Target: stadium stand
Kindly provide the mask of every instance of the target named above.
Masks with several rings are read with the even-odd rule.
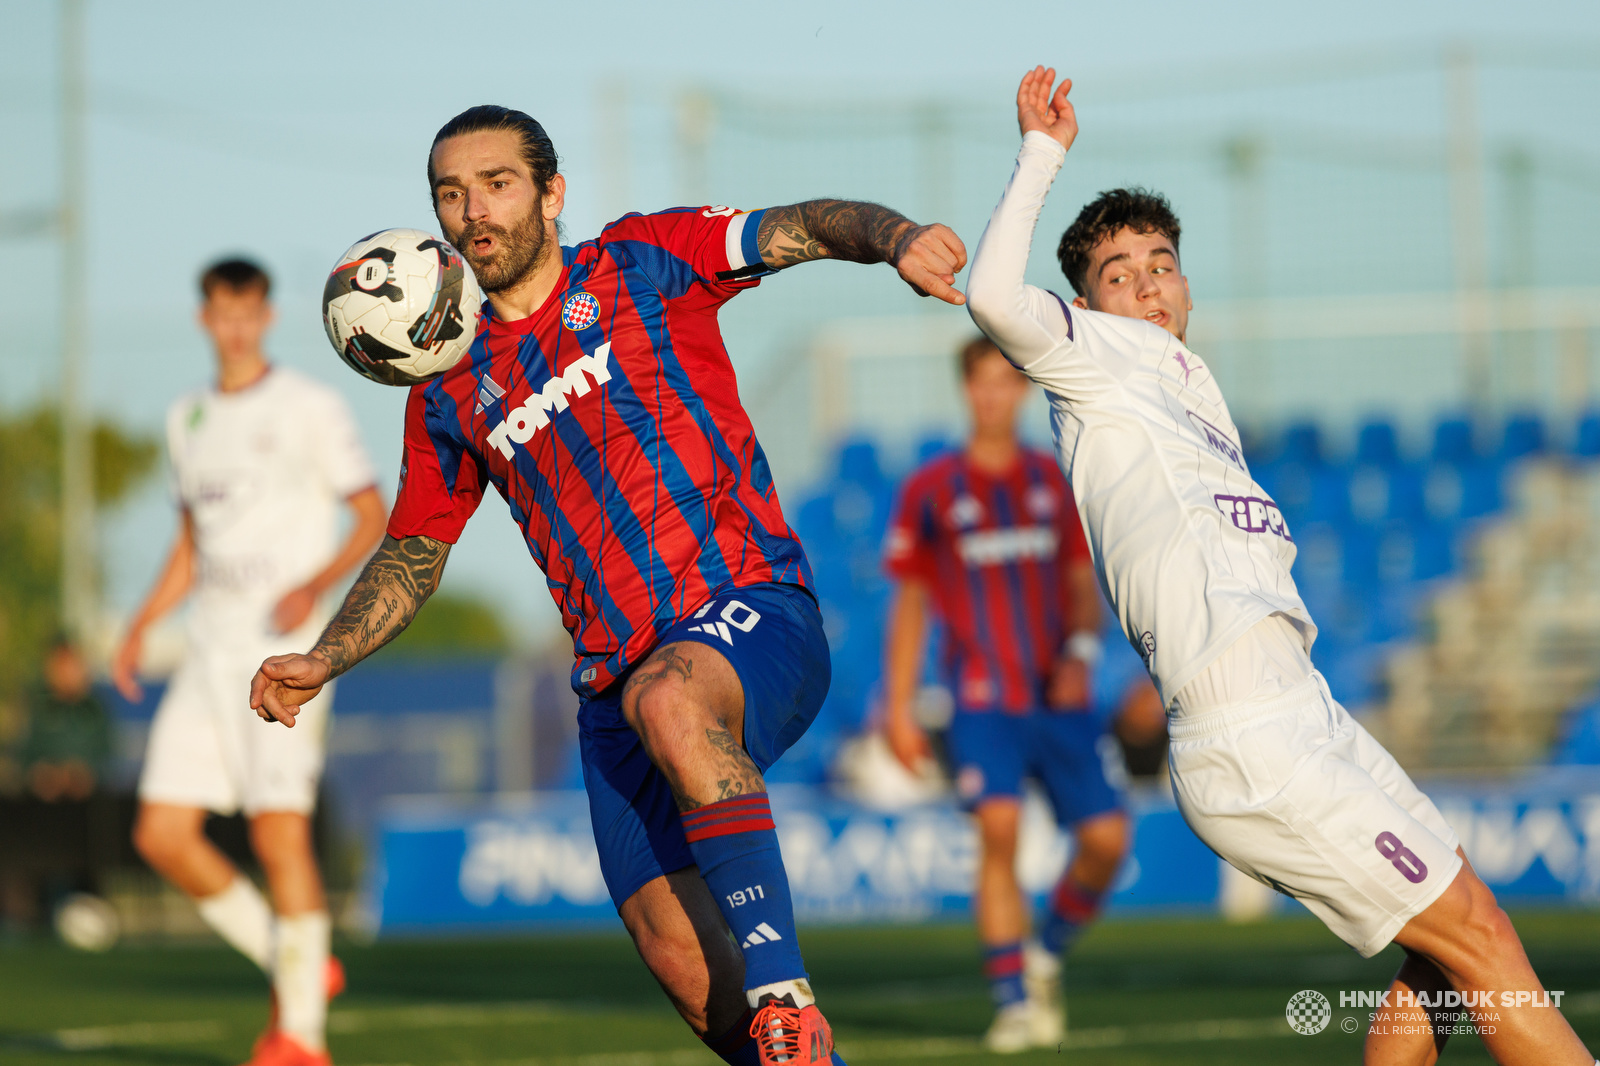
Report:
[[[1294,575],[1320,629],[1314,657],[1335,692],[1415,769],[1511,768],[1546,759],[1564,735],[1573,738],[1555,757],[1574,761],[1590,748],[1600,757],[1600,692],[1590,694],[1600,676],[1600,414],[1592,411],[1556,430],[1537,414],[1513,413],[1494,432],[1463,414],[1449,414],[1437,420],[1427,452],[1408,456],[1393,422],[1376,418],[1358,427],[1353,455],[1333,456],[1314,423],[1289,424],[1268,447],[1249,445],[1251,471],[1281,507],[1300,549]],[[805,742],[803,756],[780,770],[786,780],[821,782],[841,741],[864,726],[877,690],[888,590],[879,565],[880,544],[900,471],[889,477],[871,440],[857,436],[841,444],[822,484],[801,499],[796,524],[814,562],[834,655],[834,682],[827,707]],[[1594,704],[1588,726],[1562,724],[1587,693]],[[918,448],[919,461],[947,444],[931,439]]]

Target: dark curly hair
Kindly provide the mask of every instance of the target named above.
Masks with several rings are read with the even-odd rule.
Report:
[[[1075,292],[1080,296],[1085,295],[1092,250],[1102,241],[1124,228],[1129,228],[1141,234],[1160,233],[1170,239],[1175,253],[1178,249],[1182,227],[1165,196],[1140,187],[1106,190],[1084,207],[1062,236],[1057,249],[1057,257],[1062,270]]]

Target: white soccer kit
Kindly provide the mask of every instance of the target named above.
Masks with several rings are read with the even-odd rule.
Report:
[[[1131,644],[1140,652],[1172,716],[1170,762],[1179,807],[1198,836],[1237,868],[1298,898],[1363,955],[1374,954],[1447,887],[1460,867],[1455,834],[1394,761],[1332,698],[1308,657],[1317,631],[1289,574],[1296,548],[1279,509],[1250,476],[1228,408],[1208,367],[1173,335],[1148,321],[1071,308],[1054,294],[1023,283],[1036,220],[1066,151],[1046,133],[1026,134],[1014,173],[973,258],[967,304],[975,323],[1048,395],[1059,459],[1069,478],[1103,587]]]
[[[249,683],[264,657],[311,648],[329,614],[323,604],[296,632],[275,634],[270,616],[279,598],[320,572],[336,551],[343,500],[374,484],[374,473],[347,405],[336,391],[291,370],[274,367],[256,384],[231,394],[209,389],[183,396],[168,409],[167,438],[174,495],[193,523],[196,560],[186,659],[174,676],[152,724],[140,786],[144,800],[205,808],[222,813],[274,811],[311,812],[323,763],[323,740],[332,698],[331,686],[305,706],[293,730],[262,721],[249,706]]]

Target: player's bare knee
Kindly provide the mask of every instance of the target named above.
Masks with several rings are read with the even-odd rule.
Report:
[[[1112,864],[1119,862],[1129,847],[1129,826],[1127,816],[1120,812],[1087,820],[1078,827],[1076,843],[1082,854],[1088,859],[1097,863]]]
[[[197,828],[191,828],[185,820],[162,816],[146,809],[141,811],[133,829],[132,838],[136,851],[151,866],[159,870],[169,866],[180,859],[186,850],[193,846],[200,834]]]

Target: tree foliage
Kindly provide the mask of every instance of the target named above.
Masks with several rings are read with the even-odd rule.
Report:
[[[20,685],[36,672],[44,647],[60,627],[61,451],[58,413],[52,408],[39,408],[0,416],[0,705],[15,697]],[[101,421],[92,427],[96,501],[104,509],[125,500],[154,469],[160,452],[156,439]]]

